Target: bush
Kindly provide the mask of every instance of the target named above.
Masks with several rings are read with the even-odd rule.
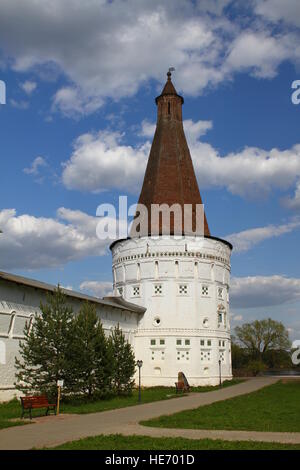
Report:
[[[258,360],[253,360],[249,362],[247,366],[248,371],[252,372],[254,376],[256,376],[263,372],[263,371],[267,369],[267,367],[262,361]]]

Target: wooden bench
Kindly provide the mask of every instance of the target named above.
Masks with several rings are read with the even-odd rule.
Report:
[[[176,392],[176,393],[180,393],[180,392],[184,393],[185,392],[189,392],[190,387],[183,382],[175,382]]]
[[[56,404],[51,404],[49,403],[47,398],[44,394],[40,396],[32,396],[20,397],[22,409],[22,413],[21,418],[23,418],[26,411],[29,412],[30,418],[31,420],[32,418],[32,409],[45,408],[46,408],[46,414],[47,416],[50,410],[52,410],[56,415]]]

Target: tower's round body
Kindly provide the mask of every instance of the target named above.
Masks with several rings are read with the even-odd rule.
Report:
[[[224,241],[211,238],[197,239],[193,237],[185,237],[181,240],[144,238],[121,240],[112,246],[115,293],[123,296],[125,300],[144,306],[147,310],[141,319],[136,333],[134,346],[136,358],[143,360],[143,384],[148,386],[157,385],[175,385],[179,371],[183,371],[191,385],[218,384],[221,376],[221,381],[232,378],[229,311],[230,246]]]
[[[183,372],[191,385],[217,384],[232,377],[229,308],[230,258],[232,246],[226,241],[211,236],[204,211],[202,221],[202,233],[197,232],[197,208],[203,206],[190,154],[183,129],[182,114],[183,98],[176,93],[169,73],[167,82],[161,95],[156,98],[157,111],[157,124],[138,205],[147,209],[147,216],[142,219],[148,223],[127,239],[115,241],[111,246],[113,262],[114,294],[123,296],[125,300],[135,303],[146,308],[134,337],[135,358],[143,361],[142,376],[144,385],[175,385],[179,372]],[[154,219],[152,209],[160,205],[177,206],[185,214],[186,204],[190,207],[190,220],[182,216],[179,230],[175,222],[175,215],[171,216],[167,226],[162,216]]]

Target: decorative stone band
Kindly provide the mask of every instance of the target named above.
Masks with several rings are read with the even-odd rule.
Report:
[[[223,263],[230,267],[230,260],[222,257],[198,252],[172,252],[162,251],[164,252],[146,253],[142,253],[128,256],[120,257],[114,260],[113,266],[117,265],[126,261],[135,260],[133,259],[151,258],[172,257],[176,258],[181,257],[191,257],[199,259],[206,259],[212,261],[218,261]]]
[[[171,335],[179,333],[185,335],[193,336],[198,337],[199,335],[211,338],[219,338],[230,339],[230,332],[223,332],[216,329],[199,329],[201,328],[196,329],[174,328],[160,328],[159,330],[155,329],[138,329],[135,334],[135,336],[149,336],[149,333],[154,334],[158,337],[170,334]]]

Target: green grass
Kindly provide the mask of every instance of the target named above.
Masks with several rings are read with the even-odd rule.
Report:
[[[100,435],[66,443],[54,448],[58,450],[300,450],[300,445],[293,445],[270,443],[247,441],[229,441],[205,439],[199,440],[179,438],[153,438],[145,436]]]
[[[0,403],[0,429],[24,424],[28,423],[20,420],[13,421],[9,421],[15,419],[20,418],[21,412],[21,408],[20,404],[18,400],[15,399],[5,403]]]
[[[255,392],[245,395],[204,406],[197,409],[180,412],[169,416],[164,416],[140,423],[149,426],[173,428],[211,429],[238,430],[288,432],[300,432],[300,381],[283,383],[279,382]]]
[[[138,390],[135,389],[131,396],[115,397],[90,402],[79,400],[65,403],[63,399],[60,406],[60,412],[63,413],[85,414],[99,412],[136,405],[138,404]],[[11,421],[9,420],[19,418],[21,414],[21,409],[20,402],[16,399],[0,404],[0,429],[6,427],[15,426],[28,423],[28,421]],[[150,387],[142,390],[142,403],[146,403],[183,396],[183,395],[175,393],[175,387]],[[217,389],[218,387],[205,386],[207,387],[196,387],[191,389],[191,391],[201,393]],[[237,384],[242,380],[235,380],[224,382],[222,387],[225,387]],[[32,414],[33,418],[41,415],[45,413],[45,410],[33,410]]]
[[[138,391],[136,388],[130,396],[116,397],[100,400],[88,402],[78,401],[79,402],[63,403],[61,405],[61,413],[67,413],[84,414],[104,411],[114,409],[137,405],[138,403]],[[141,403],[147,403],[183,396],[183,394],[176,394],[175,387],[150,387],[142,390],[141,395]],[[191,388],[191,392],[201,393],[216,390],[220,387],[212,386],[206,386],[204,387],[195,387]],[[227,381],[222,384],[222,387],[228,387],[239,383],[242,381],[235,379],[231,381]]]

